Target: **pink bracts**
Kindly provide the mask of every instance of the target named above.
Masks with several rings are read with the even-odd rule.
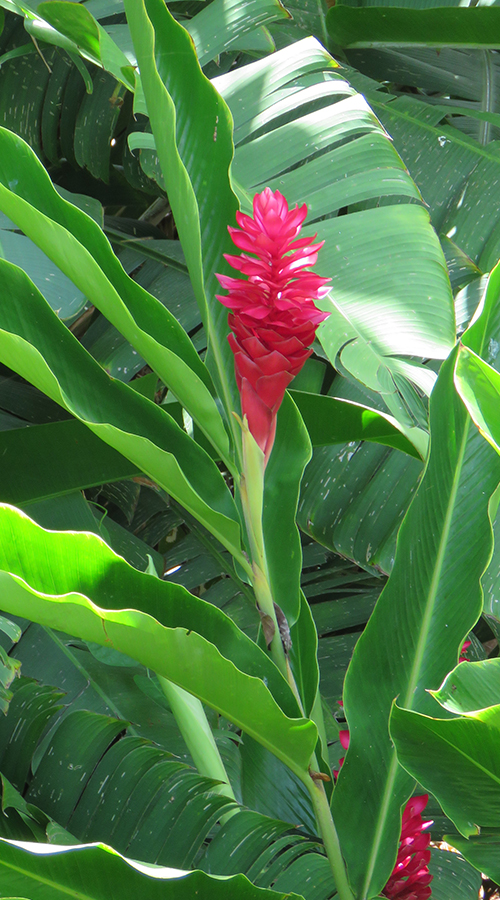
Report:
[[[322,243],[314,244],[314,238],[297,238],[307,213],[306,205],[289,209],[286,199],[279,193],[266,188],[262,193],[254,195],[253,218],[237,211],[236,218],[239,228],[228,227],[235,246],[244,252],[239,255],[224,255],[228,263],[240,273],[240,277],[216,275],[222,287],[228,294],[217,298],[231,310],[228,319],[231,332],[228,338],[234,355],[237,384],[241,398],[242,415],[247,417],[249,430],[264,453],[267,463],[275,437],[276,415],[287,387],[312,353],[311,347],[318,325],[329,315],[317,309],[313,301],[325,296],[328,291],[325,285],[329,280],[308,271],[316,262]]]

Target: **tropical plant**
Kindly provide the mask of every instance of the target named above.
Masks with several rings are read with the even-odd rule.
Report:
[[[288,11],[276,1],[173,3],[171,13],[160,0],[19,3],[2,0],[5,15],[0,58],[0,236],[3,295],[0,312],[2,498],[0,559],[3,623],[8,714],[0,724],[2,892],[21,897],[126,895],[272,897],[421,900],[477,897],[481,871],[498,880],[498,665],[483,648],[498,632],[496,556],[484,577],[489,627],[482,619],[481,580],[490,560],[500,471],[496,417],[500,274],[483,277],[496,261],[496,218],[480,185],[488,166],[495,172],[494,50],[485,49],[472,96],[448,89],[458,59],[474,59],[462,13],[482,16],[486,10],[440,10],[455,45],[421,82],[428,46],[411,51],[411,66],[392,47],[414,26],[416,9],[381,13],[383,50],[364,51],[362,23],[374,10],[308,3]],[[445,833],[461,855],[430,846],[422,818],[427,791],[435,841]],[[435,151],[447,176],[442,186],[430,178]],[[8,654],[14,641],[24,677],[11,684],[15,669]],[[383,67],[387,54],[400,66],[387,87]],[[427,13],[420,43],[434,43],[432,18]],[[329,29],[341,66],[309,32],[327,43]],[[471,662],[456,664],[467,637]],[[456,348],[452,279],[461,342]],[[236,282],[231,265],[251,279]],[[482,310],[465,330],[480,299]]]

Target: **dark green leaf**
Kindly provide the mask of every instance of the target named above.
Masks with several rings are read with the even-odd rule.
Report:
[[[417,46],[500,47],[500,43],[495,43],[494,37],[500,25],[500,12],[495,6],[425,9],[400,8],[385,6],[372,6],[359,8],[340,2],[331,8],[327,17],[327,25],[332,42],[343,47]]]

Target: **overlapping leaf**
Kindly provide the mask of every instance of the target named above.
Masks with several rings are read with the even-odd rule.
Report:
[[[1,185],[0,206],[71,279],[149,360],[155,369],[220,448],[223,457],[227,455],[228,439],[218,411],[207,387],[210,379],[199,357],[184,331],[167,309],[127,277],[98,226],[86,215],[58,195],[43,168],[27,145],[3,128],[0,133],[2,166],[0,175]],[[12,167],[16,170],[17,176],[13,178]]]
[[[22,270],[2,261],[3,278],[11,298],[16,298],[16,303],[3,304],[0,311],[2,329],[0,354],[3,360],[82,421],[101,438],[132,460],[189,508],[238,555],[239,532],[233,500],[219,472],[211,460],[166,413],[125,385],[110,379],[59,321]]]
[[[418,200],[418,193],[366,103],[335,70],[335,64],[316,41],[309,38],[271,57],[224,75],[214,81],[229,105],[234,117],[235,156],[231,174],[250,193],[267,186],[282,191],[290,202],[308,202],[308,220],[325,242],[321,257],[321,273],[332,277],[332,304],[324,307],[335,314],[321,327],[319,337],[334,364],[339,353],[347,369],[363,380],[381,379],[383,368],[397,375],[398,365],[405,377],[424,377],[387,358],[399,355],[427,355],[443,359],[454,341],[449,289],[440,251],[424,211],[414,204],[397,203],[403,195]],[[386,197],[383,208],[366,210],[339,218],[338,210],[379,197]],[[415,293],[399,290],[410,266]]]
[[[160,867],[156,868],[126,859],[111,848],[98,844],[73,848],[20,844],[1,840],[0,845],[0,867],[3,889],[18,895],[29,894],[31,900],[44,900],[49,887],[53,899],[66,898],[76,883],[82,886],[88,900],[108,900],[111,891],[119,891],[124,900],[134,900],[139,894],[147,900],[184,900],[193,892],[202,900],[217,898],[236,898],[240,900],[267,900],[297,900],[297,894],[270,891],[263,894],[261,889],[254,887],[245,876],[238,875],[227,879],[220,878],[214,879],[200,871],[191,873]]]
[[[288,718],[261,679],[265,676],[270,687],[276,690],[284,709],[296,717],[297,708],[289,688],[265,653],[239,631],[223,613],[191,596],[183,589],[138,573],[117,557],[96,536],[45,532],[17,511],[4,507],[2,511],[2,527],[18,535],[5,542],[6,550],[17,545],[18,553],[3,560],[3,607],[59,630],[70,628],[76,635],[106,646],[112,646],[197,696],[271,749],[299,775],[305,775],[316,740],[316,726],[304,719]],[[124,592],[132,591],[135,578],[141,579],[141,586],[127,605]],[[72,549],[70,559],[63,547],[69,538]],[[108,568],[109,584],[102,576],[102,565]],[[141,597],[141,612],[136,609],[137,597]],[[101,597],[105,609],[95,605]],[[77,540],[80,545],[80,554],[75,553]],[[169,606],[172,618],[167,622]],[[34,551],[38,542],[41,550]],[[204,621],[207,629],[203,637]]]
[[[396,845],[400,807],[412,790],[411,780],[399,766],[386,729],[394,697],[402,707],[440,716],[440,708],[427,692],[427,688],[437,688],[449,670],[456,664],[457,651],[481,611],[480,577],[487,565],[491,548],[491,529],[487,504],[500,478],[500,469],[487,444],[479,439],[453,387],[453,355],[443,366],[431,400],[431,453],[421,485],[401,528],[392,576],[357,647],[346,679],[345,705],[352,741],[334,796],[333,806],[352,882],[361,897],[375,896],[389,876],[395,855],[388,848]],[[481,354],[498,334],[496,298],[490,293],[490,315],[485,313],[468,335]],[[342,816],[343,803],[356,784],[366,799],[348,818]],[[366,851],[361,865],[357,850],[361,839]],[[365,742],[365,728],[370,728],[370,743]],[[387,641],[387,622],[391,622],[390,637]],[[434,650],[440,641],[440,653]]]
[[[445,812],[464,836],[468,837],[477,833],[479,827],[497,827],[500,808],[500,762],[497,750],[500,726],[500,706],[491,707],[465,717],[443,720],[402,709],[395,705],[391,717],[390,729],[401,765],[428,790],[438,798]]]
[[[150,0],[145,4],[126,3],[126,10],[140,70],[141,80],[163,176],[196,296],[204,321],[209,347],[214,363],[212,369],[221,399],[228,415],[239,406],[232,368],[231,353],[226,338],[228,331],[226,312],[214,297],[217,286],[215,271],[221,268],[223,250],[228,248],[230,243],[226,225],[234,219],[237,202],[229,184],[228,171],[232,154],[231,123],[229,111],[224,102],[201,72],[190,37],[175,21],[163,3]],[[235,427],[231,416],[230,425]]]

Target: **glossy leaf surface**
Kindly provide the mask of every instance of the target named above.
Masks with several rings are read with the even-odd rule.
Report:
[[[256,900],[261,897],[271,900],[291,900],[298,895],[263,891],[253,886],[244,876],[238,875],[229,879],[213,878],[201,872],[183,872],[178,870],[147,866],[124,858],[110,848],[99,844],[71,848],[61,847],[43,847],[37,844],[18,844],[1,840],[0,845],[0,867],[3,889],[20,895],[28,893],[31,900],[45,900],[49,898],[66,898],[76,884],[81,885],[88,900],[106,900],[118,890],[125,900],[136,900],[138,894],[148,900],[184,900],[194,894],[201,900],[226,897],[241,900]]]
[[[5,285],[9,286],[10,297],[17,297],[17,303],[4,304],[0,309],[0,354],[3,361],[21,374],[92,429],[97,435],[126,456],[179,499],[213,530],[221,526],[220,533],[238,555],[239,531],[233,499],[214,463],[165,412],[120,382],[110,379],[52,312],[41,295],[21,270],[4,261],[0,261]],[[185,474],[180,466],[189,467],[190,475]]]
[[[478,712],[474,716],[462,717],[447,720],[436,719],[403,709],[395,705],[392,712],[390,723],[391,733],[401,765],[429,791],[437,797],[444,811],[463,835],[467,837],[477,832],[477,827],[497,827],[500,813],[500,757],[498,753],[498,744],[500,733],[500,705]]]
[[[491,545],[491,529],[487,503],[500,478],[500,469],[489,448],[477,436],[453,388],[453,355],[443,366],[431,399],[431,454],[419,489],[401,528],[392,576],[355,650],[346,679],[344,702],[352,741],[334,796],[333,807],[352,881],[362,898],[376,895],[390,874],[394,859],[387,847],[395,846],[399,827],[399,809],[413,789],[410,778],[399,766],[386,730],[393,700],[398,695],[401,706],[440,715],[440,708],[427,692],[427,688],[438,687],[449,670],[456,665],[458,649],[481,612],[480,578],[488,562]],[[487,316],[477,322],[472,337],[481,352],[498,328]],[[355,785],[364,792],[365,802],[347,819],[342,816],[342,807]],[[357,850],[361,833],[368,849],[361,866]],[[446,633],[449,642],[435,653],[434,641]],[[371,731],[369,745],[364,738],[367,722]],[[387,622],[391,622],[391,639],[387,642]]]
[[[190,36],[173,18],[163,3],[153,0],[138,4],[127,0],[126,9],[158,155],[167,191],[195,292],[209,340],[209,353],[214,359],[213,372],[227,414],[238,409],[238,398],[233,374],[232,357],[226,338],[228,331],[226,310],[213,298],[218,285],[214,271],[222,269],[222,251],[231,245],[226,226],[233,222],[237,204],[229,182],[228,172],[232,154],[231,122],[229,110],[207,79],[202,76]]]
[[[220,448],[223,456],[228,453],[228,439],[219,414],[209,391],[210,378],[191,342],[173,315],[126,275],[98,225],[83,212],[58,195],[45,171],[30,148],[15,135],[3,128],[0,132],[0,206],[46,254],[131,342],[144,356]]]
[[[288,687],[268,657],[212,606],[196,600],[192,623],[181,624],[181,599],[190,606],[194,599],[186,591],[137,572],[126,565],[93,535],[82,535],[81,558],[79,564],[75,556],[75,536],[45,532],[17,511],[5,507],[2,511],[2,527],[18,536],[7,543],[21,547],[21,536],[28,528],[30,541],[22,540],[25,547],[24,565],[19,555],[10,562],[5,558],[1,579],[4,584],[3,607],[59,630],[71,630],[78,636],[105,646],[112,646],[192,693],[260,740],[299,775],[305,775],[316,740],[316,727],[305,719],[289,718],[282,711],[261,679],[264,671],[242,672],[242,651],[247,648],[249,665],[253,668],[258,658],[264,665],[268,682],[276,685],[280,698],[294,717],[297,708]],[[163,602],[153,596],[147,612],[137,611],[133,601],[126,611],[123,591],[114,590],[99,577],[101,566],[107,562],[112,580],[125,567],[124,590],[131,589],[133,578],[141,578],[143,609],[149,593],[160,590],[166,595]],[[236,654],[237,664],[223,655],[225,651],[209,641],[223,639],[224,630]],[[168,607],[167,595],[172,599],[171,611],[174,617],[168,625],[161,625],[150,613],[155,613],[161,620]],[[69,538],[73,549],[69,567],[65,572],[64,540]],[[209,638],[200,636],[202,610],[211,633]],[[32,556],[37,542],[44,547],[46,540],[51,544],[52,550]],[[107,612],[95,605],[101,591]],[[37,559],[45,558],[45,572],[38,568]],[[120,609],[108,609],[113,595]],[[19,574],[6,574],[17,565]],[[81,577],[80,593],[73,593]]]
[[[409,196],[418,201],[419,195],[365,101],[337,71],[336,64],[311,37],[264,59],[213,80],[228,103],[234,118],[235,159],[231,170],[236,186],[242,185],[245,210],[252,193],[268,185],[283,192],[290,202],[307,202],[309,229],[325,241],[317,270],[332,278],[331,301],[325,301],[325,308],[333,314],[317,333],[333,365],[340,361],[357,378],[388,382],[409,373],[403,362],[392,358],[399,354],[426,355],[444,359],[453,344],[453,317],[450,294],[442,256],[424,210],[414,203],[398,203],[395,197]],[[381,208],[356,210],[356,204],[382,195],[386,200]],[[411,373],[417,379],[424,377],[417,365]],[[413,273],[411,285],[404,279],[409,270]],[[338,210],[346,207],[348,215],[338,216]]]
[[[446,678],[439,690],[433,692],[433,695],[444,708],[453,713],[460,715],[473,715],[476,711],[497,705],[500,700],[500,659],[495,658],[481,661],[459,664]]]
[[[292,389],[290,393],[299,409],[308,430],[313,446],[318,446],[358,440],[370,441],[399,449],[418,459],[425,458],[427,450],[426,434],[418,428],[403,430],[397,420],[390,416],[353,402],[317,393],[308,393]]]

